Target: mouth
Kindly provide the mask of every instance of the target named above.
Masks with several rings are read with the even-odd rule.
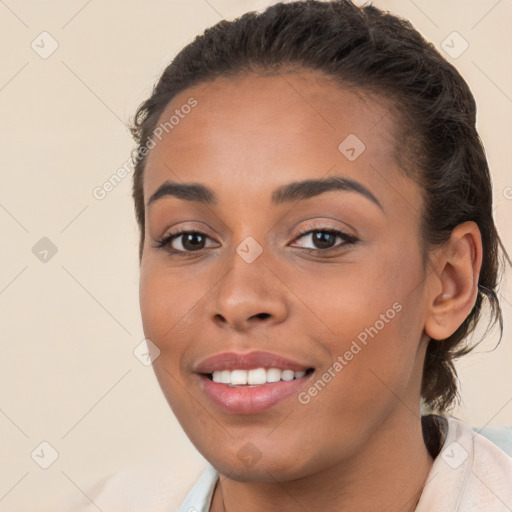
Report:
[[[298,371],[293,371],[288,369],[270,368],[255,368],[250,370],[240,369],[216,371],[211,373],[200,374],[200,387],[211,404],[222,412],[237,415],[261,414],[269,410],[276,410],[278,405],[282,407],[289,404],[296,404],[290,406],[299,406],[298,396],[308,385],[314,374],[314,368]]]
[[[233,351],[220,353],[199,362],[193,369],[194,373],[199,377],[199,385],[209,403],[224,412],[232,414],[254,414],[261,413],[277,406],[292,406],[291,401],[295,396],[297,403],[299,393],[307,386],[315,371],[314,367],[297,360],[278,354],[259,350],[255,351],[242,353]]]

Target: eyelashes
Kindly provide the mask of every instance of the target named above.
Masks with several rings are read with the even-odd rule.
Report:
[[[322,253],[331,252],[346,246],[355,244],[359,241],[356,237],[341,230],[328,227],[318,227],[314,228],[301,228],[293,241],[311,238],[313,245],[317,244],[321,247],[298,247],[304,251],[316,253]],[[172,254],[181,255],[187,255],[204,252],[212,247],[199,246],[213,240],[203,232],[195,230],[183,230],[168,234],[155,242],[153,248],[162,249]],[[329,244],[339,238],[343,242],[333,245]],[[183,249],[177,249],[174,245],[177,240]]]

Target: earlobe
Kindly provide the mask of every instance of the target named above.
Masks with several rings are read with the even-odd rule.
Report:
[[[480,230],[475,222],[468,221],[459,225],[453,230],[449,239],[437,252],[437,262],[433,271],[429,276],[430,285],[427,289],[432,290],[428,297],[428,309],[425,324],[425,332],[430,338],[439,340],[447,338],[454,333],[470,313],[475,303],[478,292],[478,282],[482,259],[482,244]]]

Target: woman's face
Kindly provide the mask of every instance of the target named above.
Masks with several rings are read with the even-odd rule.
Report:
[[[195,446],[220,472],[238,480],[285,481],[309,475],[378,448],[382,434],[407,421],[418,421],[421,374],[427,338],[424,332],[427,285],[420,246],[419,223],[421,196],[419,188],[399,171],[394,156],[393,121],[384,104],[315,79],[316,74],[305,73],[270,77],[248,76],[218,80],[186,90],[172,100],[159,121],[163,123],[173,118],[159,134],[148,156],[144,180],[146,220],[140,284],[140,303],[145,336],[161,350],[153,364],[158,381],[179,422]],[[173,187],[191,184],[201,187],[200,191]],[[158,248],[158,242],[167,237],[168,245]],[[195,233],[169,237],[181,231]],[[241,356],[258,352],[253,359]],[[242,384],[246,375],[253,384]]]

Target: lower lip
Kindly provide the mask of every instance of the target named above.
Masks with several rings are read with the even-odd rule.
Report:
[[[312,374],[312,373],[290,381],[281,381],[248,387],[234,387],[214,382],[208,377],[201,375],[201,385],[207,396],[220,408],[225,412],[237,414],[250,414],[259,413],[267,410],[279,403],[295,395],[296,396]]]

